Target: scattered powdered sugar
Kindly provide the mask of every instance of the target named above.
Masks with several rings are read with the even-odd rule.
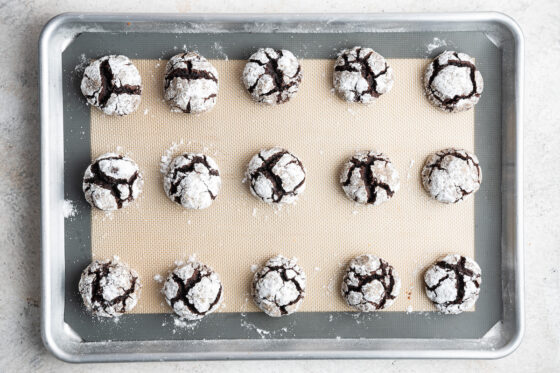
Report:
[[[84,53],[82,53],[79,57],[79,63],[75,66],[74,71],[78,74],[83,74],[84,71],[86,67],[89,63],[89,61]]]
[[[163,278],[160,274],[156,274],[155,276],[154,274],[153,280],[159,283],[163,283],[164,279]]]
[[[161,156],[160,161],[160,171],[162,174],[166,174],[168,170],[170,164],[173,158],[173,156],[179,147],[180,146],[184,144],[183,138],[182,140],[181,138],[180,142],[173,142],[171,146],[167,149],[165,151],[163,155]]]
[[[229,60],[228,55],[224,52],[223,47],[222,45],[217,42],[214,42],[214,49],[217,55],[218,55],[224,59],[226,61],[228,61]]]
[[[255,324],[248,322],[245,320],[241,320],[241,326],[246,328],[250,330],[253,330],[259,334],[262,339],[263,339],[270,335],[272,333],[268,330],[265,330],[257,327]]]
[[[258,270],[259,266],[256,264],[252,264],[250,268],[251,272],[254,273]]]
[[[70,218],[75,216],[77,212],[75,204],[70,200],[64,200],[63,209],[64,217],[66,218]]]
[[[428,44],[426,46],[426,51],[428,54],[434,51],[435,49],[449,45],[447,44],[449,43],[445,40],[434,37],[432,41]]]
[[[406,308],[406,313],[409,314],[413,312],[413,308],[412,305],[408,305]]]
[[[332,294],[334,290],[335,282],[335,277],[331,277],[328,282],[327,285],[323,285],[323,288],[327,290],[325,291],[329,294]]]
[[[149,109],[147,107],[144,111],[144,115],[147,115],[149,113]]]
[[[198,326],[200,322],[200,320],[191,321],[182,319],[178,317],[173,317],[174,321],[174,325],[176,328],[187,329],[191,329],[191,330]],[[173,329],[173,333],[177,332]]]
[[[412,169],[414,165],[415,161],[414,159],[410,159],[408,172],[407,173],[407,180],[411,180],[410,179],[412,175],[411,174]]]
[[[257,208],[253,208],[252,215],[254,217],[256,217],[257,213]]]

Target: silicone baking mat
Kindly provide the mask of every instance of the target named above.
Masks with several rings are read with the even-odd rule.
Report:
[[[162,304],[161,284],[152,279],[158,274],[164,275],[174,261],[194,255],[220,273],[224,288],[224,303],[221,312],[259,311],[248,298],[252,264],[259,264],[278,253],[297,257],[308,278],[305,301],[299,311],[350,311],[339,294],[340,282],[344,268],[349,259],[362,253],[374,253],[390,262],[401,276],[403,290],[390,311],[430,311],[435,310],[424,294],[421,268],[449,250],[474,257],[474,202],[471,198],[460,204],[449,206],[430,199],[421,186],[419,174],[424,160],[430,153],[449,146],[474,149],[474,111],[468,111],[452,116],[434,107],[423,97],[420,82],[426,59],[396,59],[388,61],[397,76],[394,89],[370,106],[344,103],[332,91],[333,59],[303,60],[304,81],[297,97],[286,104],[274,107],[256,105],[245,91],[239,78],[246,60],[212,61],[221,77],[218,103],[211,112],[199,115],[171,113],[167,104],[162,102],[163,78],[166,61],[150,60],[133,60],[144,79],[143,101],[137,113],[124,117],[109,117],[93,107],[91,114],[91,158],[116,149],[127,154],[138,163],[146,178],[143,196],[135,205],[107,216],[105,212],[92,210],[92,249],[94,258],[107,258],[116,254],[138,271],[143,282],[143,295],[134,313],[170,312],[170,308]],[[189,211],[170,201],[163,192],[159,163],[161,156],[172,143],[176,143],[175,156],[186,150],[210,154],[221,168],[223,188],[211,208],[199,211]],[[242,181],[248,160],[260,148],[279,145],[297,154],[307,169],[307,188],[296,205],[274,208],[253,197]],[[357,149],[378,149],[389,155],[401,174],[401,189],[391,201],[377,207],[359,206],[346,198],[338,181],[341,165]],[[434,234],[437,227],[447,227]]]
[[[492,268],[499,263],[499,246],[495,242],[491,217],[499,212],[499,198],[489,199],[499,185],[499,136],[495,137],[493,118],[500,113],[492,108],[492,100],[499,102],[499,76],[487,73],[499,68],[499,57],[483,34],[471,33],[474,38],[466,39],[464,34],[446,36],[446,43],[462,44],[460,49],[475,56],[485,79],[485,93],[476,110],[458,114],[443,113],[429,104],[421,91],[421,74],[431,55],[421,42],[414,51],[409,48],[421,39],[417,35],[376,35],[373,43],[367,34],[338,36],[314,34],[298,35],[237,35],[208,34],[185,40],[162,39],[159,35],[128,41],[144,47],[138,56],[129,48],[128,52],[142,73],[144,89],[140,108],[135,114],[121,118],[108,117],[85,106],[77,91],[80,59],[112,52],[127,54],[122,37],[97,45],[112,36],[84,34],[72,45],[73,76],[64,99],[76,105],[74,115],[65,115],[65,131],[87,145],[86,149],[67,142],[67,196],[79,205],[79,215],[67,220],[67,253],[78,245],[84,249],[67,276],[67,318],[86,340],[124,339],[215,338],[276,338],[440,336],[473,337],[485,331],[499,316],[500,304],[487,297],[499,291],[499,271]],[[92,319],[80,306],[76,288],[78,273],[93,258],[102,258],[118,255],[140,273],[144,287],[137,309],[117,322]],[[224,307],[201,322],[186,325],[173,319],[153,276],[166,274],[176,260],[183,260],[192,255],[215,268],[222,277],[225,293]],[[98,211],[91,212],[76,189],[90,159],[108,151],[124,152],[137,161],[147,180],[140,200],[128,208],[109,215]],[[424,267],[446,252],[457,252],[475,257],[482,265],[484,285],[476,311],[455,317],[439,316],[424,296],[421,278]],[[170,112],[161,95],[165,59],[184,48],[195,49],[213,60],[221,78],[218,105],[209,113],[194,115]],[[304,78],[299,94],[290,102],[273,108],[254,104],[242,86],[240,76],[245,60],[255,48],[264,44],[290,49],[302,59]],[[336,50],[355,45],[370,45],[387,57],[396,74],[394,89],[370,106],[343,103],[332,91],[332,69]],[[260,148],[279,145],[297,154],[308,170],[307,189],[296,205],[275,209],[255,199],[242,181],[247,162]],[[219,163],[223,181],[220,196],[208,210],[188,211],[168,200],[161,187],[160,157],[171,150],[174,155],[184,151],[205,152]],[[351,312],[339,295],[340,279],[348,259],[365,252],[384,257],[398,270],[403,282],[400,296],[388,312],[363,315]],[[282,319],[264,318],[248,297],[252,268],[276,253],[297,257],[308,277],[307,295],[299,313]],[[480,158],[484,176],[483,185],[476,197],[451,207],[431,200],[422,190],[418,174],[428,153],[451,146],[475,150]],[[355,150],[378,149],[390,156],[401,176],[401,189],[390,202],[376,207],[359,206],[346,199],[338,182],[339,167]],[[107,45],[121,45],[117,50],[108,50]],[[149,320],[150,327],[137,330]],[[167,49],[156,42],[166,40]]]

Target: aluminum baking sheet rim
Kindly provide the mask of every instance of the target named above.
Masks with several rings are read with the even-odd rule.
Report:
[[[52,19],[44,28],[39,42],[41,130],[42,264],[42,338],[47,349],[60,359],[71,362],[176,360],[258,359],[389,358],[501,358],[513,352],[519,346],[524,331],[523,282],[523,186],[522,163],[523,158],[522,127],[523,68],[524,49],[522,32],[516,22],[500,12],[473,13],[345,14],[341,15],[319,14],[238,15],[106,14],[62,14]],[[62,91],[61,52],[70,41],[84,30],[84,25],[60,31],[72,24],[89,23],[88,31],[94,30],[105,31],[97,23],[109,22],[123,25],[131,21],[145,27],[145,23],[159,22],[176,28],[177,24],[238,24],[251,25],[256,32],[281,32],[282,24],[315,23],[322,32],[342,32],[347,22],[378,32],[397,32],[453,30],[487,31],[493,43],[503,43],[503,53],[512,59],[508,79],[503,79],[502,120],[502,132],[505,140],[502,146],[502,184],[506,186],[502,194],[502,248],[503,294],[512,301],[504,309],[504,318],[484,337],[477,340],[411,339],[347,339],[336,341],[330,339],[274,340],[165,341],[84,343],[64,322],[64,246],[59,244],[64,236],[62,205],[64,198],[64,184],[56,181],[63,180],[64,159],[63,154],[62,107]],[[504,37],[503,32],[509,33],[509,39]]]

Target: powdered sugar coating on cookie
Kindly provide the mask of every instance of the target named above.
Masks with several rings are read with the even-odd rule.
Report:
[[[341,293],[348,305],[362,312],[369,312],[384,309],[390,307],[400,292],[401,282],[399,275],[386,261],[371,254],[364,254],[351,260],[347,268],[342,282]]]
[[[305,296],[306,278],[304,271],[296,264],[296,259],[288,259],[279,255],[268,260],[263,267],[258,270],[254,275],[252,286],[252,293],[255,304],[268,315],[274,317],[279,317],[291,314],[297,311]]]
[[[127,115],[137,110],[140,104],[142,87],[140,73],[127,56],[119,55],[109,55],[95,60],[84,70],[84,74],[81,82],[81,90],[90,105],[97,107],[102,110],[105,114],[112,115]]]
[[[136,163],[128,157],[114,153],[106,153],[97,158],[86,170],[84,175],[82,187],[87,201],[92,206],[105,211],[111,211],[126,207],[131,202],[137,199],[142,191],[143,183],[144,185],[143,177]]]
[[[433,60],[428,66],[424,75],[424,88],[427,96],[432,103],[444,111],[453,112],[459,112],[471,109],[478,102],[484,87],[482,75],[477,69],[473,58],[466,54],[453,51],[445,51]]]
[[[249,163],[246,176],[250,183],[250,189],[253,195],[267,203],[284,204],[293,204],[305,190],[306,172],[301,162],[296,156],[284,149],[279,147],[275,147],[268,149],[263,149],[253,157]]]
[[[190,261],[185,264],[177,267],[170,273],[164,284],[162,291],[168,304],[180,318],[188,320],[197,320],[217,310],[223,299],[223,290],[219,275],[206,265],[196,261]]]
[[[242,79],[246,88],[256,102],[272,105],[281,104],[286,102],[293,97],[297,92],[303,76],[301,66],[296,57],[289,50],[275,50],[271,48],[259,48],[249,59],[243,71]]]
[[[221,187],[221,179],[218,166],[212,158],[203,154],[189,153],[185,153],[173,159],[168,168],[163,180],[164,191],[171,200],[189,209],[204,209],[209,207],[217,197]]]
[[[360,151],[355,153],[344,165],[341,173],[340,180],[342,187],[348,198],[361,204],[365,204],[378,205],[390,199],[400,188],[400,181],[398,172],[387,156],[382,153],[373,151]]]
[[[440,312],[447,314],[458,314],[470,309],[474,306],[479,296],[481,280],[481,270],[479,266],[473,259],[456,254],[452,254],[441,258],[425,272],[424,278],[426,294]]]
[[[432,197],[441,202],[446,203],[456,203],[479,190],[482,179],[482,174],[478,159],[475,155],[465,150],[450,148],[439,151],[428,158],[422,171],[422,180],[424,188]]]
[[[109,317],[118,317],[124,313],[132,310],[136,305],[140,296],[141,286],[138,274],[116,257],[109,260],[96,260],[86,267],[82,273],[79,283],[79,291],[81,295],[85,306],[94,316]]]
[[[354,47],[355,48],[343,50],[339,55],[335,63],[333,78],[333,84],[336,91],[340,97],[349,102],[358,102],[364,104],[370,104],[383,94],[388,93],[392,88],[394,81],[394,74],[393,70],[387,63],[385,58],[370,48]]]
[[[194,52],[188,52],[175,55],[167,62],[164,83],[164,97],[170,105],[173,112],[197,113],[208,111],[214,107],[217,101],[218,90],[219,86],[218,81],[218,73],[215,67],[204,57]]]

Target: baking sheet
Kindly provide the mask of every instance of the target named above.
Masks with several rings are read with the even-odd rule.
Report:
[[[409,33],[363,34],[355,35],[308,34],[278,35],[231,35],[225,34],[191,35],[185,46],[190,49],[197,49],[210,58],[229,59],[227,65],[236,65],[230,60],[246,58],[256,46],[264,44],[291,49],[307,63],[315,59],[332,58],[339,47],[371,43],[375,39],[375,49],[391,59],[426,58],[430,53],[435,54],[437,50],[427,52],[425,48],[429,42],[440,38],[468,53],[478,57],[477,64],[485,78],[485,93],[475,112],[475,149],[482,163],[485,180],[474,201],[475,218],[474,231],[476,258],[481,264],[485,277],[485,284],[476,311],[451,318],[432,313],[416,312],[423,309],[421,304],[413,304],[413,312],[387,312],[365,315],[335,311],[339,304],[338,283],[333,286],[333,294],[308,295],[302,312],[280,320],[271,320],[243,309],[211,315],[194,327],[178,327],[168,314],[153,313],[138,315],[126,315],[117,324],[93,319],[82,311],[76,292],[67,291],[66,319],[85,340],[128,339],[275,338],[354,338],[393,338],[406,337],[431,338],[435,337],[472,338],[483,335],[499,318],[501,313],[500,264],[499,242],[500,112],[496,104],[500,99],[499,51],[480,33],[427,33],[423,35]],[[326,214],[321,218],[330,223],[339,221],[354,228],[352,220],[358,221],[399,205],[399,199],[415,193],[412,184],[419,188],[419,183],[406,180],[411,159],[416,159],[410,174],[416,175],[424,157],[433,149],[399,159],[404,154],[409,154],[423,138],[412,131],[426,128],[413,126],[424,118],[420,117],[412,121],[411,132],[402,132],[382,144],[373,146],[388,153],[397,164],[403,181],[403,188],[390,203],[369,209],[357,208],[345,200],[336,183],[336,164],[340,164],[352,151],[373,143],[362,136],[360,131],[353,135],[353,147],[326,149],[320,143],[317,128],[312,126],[302,150],[282,143],[267,131],[269,137],[243,149],[243,156],[230,158],[236,162],[231,168],[222,166],[222,155],[228,163],[229,156],[216,148],[216,141],[200,138],[185,147],[191,150],[201,150],[205,147],[217,152],[216,157],[226,176],[223,190],[215,205],[207,211],[214,213],[222,203],[247,203],[239,213],[259,229],[270,228],[274,218],[281,222],[299,214],[307,202],[321,215],[325,206],[312,202],[323,194],[309,192],[316,189],[332,194],[329,203],[345,205],[342,211],[349,217]],[[234,186],[251,155],[262,146],[283,145],[295,152],[307,166],[307,159],[318,159],[318,151],[326,167],[312,170],[308,165],[309,188],[298,205],[283,210],[265,220],[267,205],[258,204],[255,218],[250,204],[257,203],[241,185]],[[79,215],[67,222],[66,248],[67,256],[67,288],[71,290],[81,270],[91,259],[91,250],[95,235],[84,234],[84,226],[92,226],[88,207],[84,205],[77,188],[76,175],[80,175],[90,161],[90,148],[89,108],[84,109],[82,100],[76,94],[77,79],[75,73],[65,91],[65,116],[65,152],[67,159],[65,172],[67,196],[78,204]],[[98,55],[117,52],[136,56],[140,44],[143,58],[168,57],[177,52],[177,46],[186,40],[178,40],[177,35],[145,34],[124,35],[91,34],[87,33],[80,36],[63,55],[64,69],[73,70],[85,55]],[[360,254],[370,248],[394,264],[404,277],[411,278],[417,267],[402,269],[395,264],[394,254],[406,246],[415,246],[414,232],[399,231],[395,226],[383,226],[387,221],[380,218],[375,222],[385,230],[375,231],[390,247],[381,248],[371,243],[371,237],[357,244],[350,256]],[[120,146],[132,155],[147,172],[156,172],[159,155],[175,141],[181,140],[175,135],[166,137],[158,146],[158,158],[146,162],[142,161],[140,148],[116,142],[107,145],[111,151]],[[325,267],[318,270],[302,263],[315,284],[325,285],[324,275],[330,280],[338,269]],[[212,265],[226,278],[228,274],[216,263],[206,259],[203,251],[176,246],[172,255],[197,253],[200,259]],[[237,138],[265,129],[261,123],[244,123],[244,130],[237,133]],[[330,180],[330,186],[313,184],[313,174],[327,171],[331,172],[323,180]],[[406,284],[398,301],[405,301],[406,306],[423,298],[414,296],[408,301]],[[149,198],[159,198],[162,203],[166,201],[157,181]],[[227,185],[237,188],[240,198],[225,199]],[[188,144],[189,131],[204,124],[195,120],[192,126],[184,122],[185,139]],[[226,307],[235,307],[242,297],[231,299],[226,292]],[[352,107],[346,113],[357,121],[363,113]],[[419,205],[433,202],[416,189]],[[407,233],[400,245],[388,237],[399,236],[394,233]],[[409,120],[408,109],[400,112],[403,117],[391,119],[395,122]],[[246,276],[250,277],[249,265],[260,261],[257,256],[246,263]],[[188,223],[188,213],[176,213],[177,220]],[[406,210],[402,206],[393,212],[406,220]],[[378,110],[381,103],[396,91],[394,90],[368,110]],[[289,247],[281,252],[305,259]],[[313,310],[326,306],[333,307],[333,312],[318,312]],[[434,250],[432,257],[420,260],[419,265],[428,263],[438,255]],[[240,87],[235,99],[248,100]],[[165,131],[173,131],[174,125],[159,123]],[[149,312],[167,311],[156,303]],[[137,207],[148,201],[147,188]],[[146,116],[141,108],[138,114],[149,118],[151,110],[157,110],[150,107]],[[466,139],[462,136],[451,144],[458,146]],[[120,255],[131,264],[140,260]],[[325,85],[330,85],[330,76],[321,77]],[[224,99],[222,85],[217,110]],[[299,95],[290,105],[304,102]],[[308,76],[306,75],[300,94],[304,93]],[[399,150],[399,144],[408,141],[408,146]],[[305,116],[302,121],[313,122],[311,116]],[[236,251],[224,251],[230,255],[237,256]],[[102,225],[112,220],[100,218]],[[328,88],[324,93],[334,100]],[[295,227],[278,223],[276,227]],[[119,219],[118,213],[113,215],[113,222]],[[423,96],[416,96],[423,105]],[[441,207],[436,204],[432,214]],[[157,293],[151,289],[154,300]],[[324,108],[330,110],[332,102]],[[147,312],[140,307],[137,312]],[[153,272],[162,272],[160,267]]]

